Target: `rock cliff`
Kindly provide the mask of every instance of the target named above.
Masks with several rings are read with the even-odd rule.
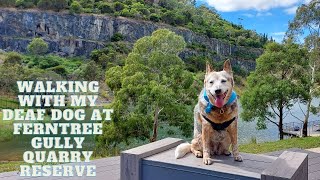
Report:
[[[41,37],[49,43],[49,52],[67,56],[89,56],[91,51],[95,49],[103,48],[105,44],[111,40],[112,36],[116,33],[120,33],[124,36],[124,40],[133,44],[139,38],[149,35],[158,28],[166,28],[171,30],[184,37],[185,41],[190,44],[192,43],[204,45],[208,51],[214,52],[214,58],[218,60],[224,58],[231,57],[232,62],[240,65],[250,70],[254,69],[255,63],[251,61],[244,61],[237,57],[238,52],[244,52],[258,56],[262,53],[262,49],[239,47],[220,40],[197,34],[187,29],[175,27],[169,25],[131,19],[120,17],[114,17],[98,15],[73,15],[65,13],[48,12],[32,10],[0,9],[0,49],[17,51],[22,52],[26,52],[27,44],[35,37]],[[195,53],[187,50],[180,55],[185,58]]]

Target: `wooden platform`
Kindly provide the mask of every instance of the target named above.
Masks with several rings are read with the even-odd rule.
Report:
[[[149,148],[145,157],[142,156],[141,162],[143,175],[142,179],[153,180],[162,180],[160,175],[165,173],[170,175],[173,179],[178,180],[184,178],[184,180],[189,179],[196,179],[190,176],[192,174],[197,176],[196,180],[200,178],[205,179],[213,178],[220,179],[242,179],[238,177],[245,177],[245,179],[261,179],[261,173],[273,163],[284,151],[280,151],[264,154],[266,155],[258,155],[242,153],[244,161],[242,162],[235,162],[232,157],[224,156],[214,156],[214,164],[207,166],[203,164],[201,158],[196,158],[191,154],[186,155],[184,158],[176,160],[174,157],[174,147],[167,146],[169,149],[154,154],[153,156]],[[62,179],[71,180],[83,179],[96,180],[100,180],[104,179],[109,180],[120,180],[120,157],[112,157],[92,161],[91,164],[95,164],[97,167],[97,177],[20,177],[17,172],[0,173],[0,180],[64,180]],[[309,151],[298,149],[290,149],[286,151],[308,153],[309,180],[320,180],[320,154]],[[177,173],[176,169],[180,169],[182,173]],[[133,153],[139,154],[139,149]],[[182,176],[189,176],[186,178]]]
[[[308,180],[320,180],[320,153],[316,153],[314,152],[301,149],[297,148],[293,148],[291,149],[286,150],[289,151],[298,152],[307,153],[308,155],[308,176],[309,174]],[[277,157],[281,154],[283,153],[283,149],[282,151],[278,151],[269,153],[266,153],[265,155]]]

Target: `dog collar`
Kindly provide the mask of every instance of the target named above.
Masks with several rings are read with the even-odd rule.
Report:
[[[206,105],[205,111],[207,114],[211,112],[211,111],[215,106],[212,104],[211,104],[207,95],[206,90],[204,90],[204,98],[207,102],[207,107]],[[235,91],[232,91],[231,95],[228,101],[225,105],[229,105],[233,103],[237,98],[237,95]]]
[[[214,130],[220,131],[224,130],[228,127],[229,127],[232,122],[237,118],[235,117],[228,121],[221,123],[215,123],[209,120],[206,116],[202,115],[205,120],[210,123],[210,124]]]

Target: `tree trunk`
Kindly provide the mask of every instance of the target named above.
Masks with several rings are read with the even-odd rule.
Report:
[[[158,106],[156,106],[154,118],[153,129],[153,134],[150,140],[150,142],[155,142],[157,140],[158,132],[158,117],[161,110],[160,109]]]
[[[307,137],[308,135],[308,122],[310,114],[310,111],[312,98],[311,97],[308,101],[307,106],[307,112],[306,112],[303,124],[302,137]]]
[[[283,111],[282,100],[280,105],[279,112],[279,127],[278,125],[279,130],[280,140],[283,140],[284,139],[283,124]]]

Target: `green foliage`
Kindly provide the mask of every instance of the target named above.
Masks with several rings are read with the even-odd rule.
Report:
[[[80,79],[88,81],[102,81],[104,80],[104,76],[103,69],[93,61],[89,61],[88,63],[84,64],[80,67],[73,73],[73,75],[75,78],[80,80]]]
[[[126,44],[119,42],[115,43],[113,43],[109,44],[106,48],[92,51],[91,56],[91,60],[95,61],[96,63],[97,64],[104,69],[111,67],[121,65],[119,66],[123,66],[124,64],[124,60],[129,52],[129,48],[126,45]]]
[[[57,65],[59,66],[55,66],[47,69],[51,71],[52,71],[62,76],[66,76],[67,75],[67,71],[65,67],[62,65]]]
[[[34,4],[33,0],[16,0],[15,5],[16,7],[25,8],[30,8],[34,6]]]
[[[74,13],[78,14],[82,12],[82,8],[81,4],[77,1],[73,1],[70,6],[70,13]]]
[[[109,14],[114,12],[114,8],[108,3],[100,3],[102,4],[98,5],[98,7],[102,14],[103,13],[109,13]]]
[[[48,44],[41,38],[34,38],[30,44],[29,44],[27,48],[30,53],[34,55],[45,55],[43,54],[47,53],[48,49]]]
[[[68,7],[68,0],[41,0],[37,3],[37,7],[41,9],[48,10],[52,10],[59,11]]]
[[[305,49],[301,48],[297,45],[290,42],[285,43],[287,44],[282,45],[274,43],[267,44],[264,54],[257,59],[257,63],[256,70],[248,76],[248,85],[240,100],[243,110],[241,114],[244,121],[251,121],[257,119],[257,125],[259,129],[266,128],[266,122],[272,122],[279,127],[280,135],[283,139],[282,128],[282,124],[284,116],[284,111],[292,106],[295,100],[304,99],[307,97],[306,90],[309,85],[306,77],[300,75],[307,66],[306,56],[307,52]]]
[[[121,33],[115,33],[111,38],[111,42],[114,42],[121,41],[125,38],[124,37]]]
[[[160,15],[156,14],[157,13],[153,13],[151,14],[150,15],[150,20],[155,22],[159,22],[161,19]]]
[[[22,56],[19,54],[15,52],[9,52],[6,57],[4,61],[4,63],[7,67],[8,65],[21,64],[22,62]]]
[[[184,69],[184,62],[178,57],[178,53],[184,49],[185,45],[183,38],[168,30],[163,29],[155,31],[151,36],[143,37],[136,42],[132,51],[128,56],[123,67],[117,66],[110,68],[106,73],[106,83],[115,94],[115,98],[112,104],[114,111],[112,123],[105,123],[103,128],[105,133],[96,139],[103,148],[115,147],[121,142],[130,142],[126,141],[131,138],[150,139],[152,127],[154,120],[162,121],[166,121],[170,124],[179,126],[184,132],[184,134],[191,134],[191,129],[189,125],[192,121],[192,111],[191,106],[196,97],[196,92],[192,85],[194,81],[192,74]]]
[[[0,0],[0,6],[3,7],[11,7],[15,6],[16,0]]]

